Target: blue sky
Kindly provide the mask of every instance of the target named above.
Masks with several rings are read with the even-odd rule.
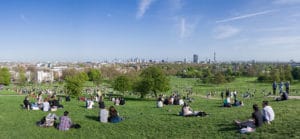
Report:
[[[198,54],[201,60],[212,59],[214,50],[217,54],[217,60],[221,61],[240,60],[277,61],[288,61],[292,59],[300,62],[300,0],[0,0],[0,60],[37,61],[51,61],[58,60],[65,61],[78,60],[82,61],[121,58],[135,58],[133,57],[174,60],[191,59],[193,54]]]

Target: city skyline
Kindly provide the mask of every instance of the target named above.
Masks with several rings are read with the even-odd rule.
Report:
[[[11,61],[93,61],[120,58],[129,59],[134,57],[153,59],[168,59],[173,61],[187,59],[191,60],[194,53],[198,55],[201,62],[207,59],[213,60],[214,51],[216,52],[218,61],[239,61],[243,60],[272,61],[287,61],[291,60],[300,61],[300,0],[251,0],[228,1],[212,0],[208,1],[190,0],[42,0],[2,0],[0,7],[0,51],[0,61],[6,60]]]

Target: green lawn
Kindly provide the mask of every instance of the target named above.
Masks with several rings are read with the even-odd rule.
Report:
[[[44,128],[38,127],[34,124],[49,113],[40,111],[29,111],[23,110],[19,107],[25,96],[0,96],[0,122],[0,131],[1,139],[12,138],[39,138],[59,138],[57,139],[70,138],[230,138],[228,139],[237,138],[300,138],[300,116],[300,100],[291,100],[280,102],[273,101],[273,98],[264,98],[261,93],[257,93],[253,99],[240,99],[244,101],[245,107],[220,108],[222,101],[218,99],[207,99],[195,96],[195,101],[191,103],[191,107],[195,110],[203,110],[210,114],[208,117],[182,117],[177,115],[181,108],[180,106],[165,106],[163,109],[155,108],[156,104],[155,100],[140,100],[133,98],[128,98],[125,106],[117,106],[118,113],[126,119],[120,123],[115,124],[105,123],[99,123],[97,120],[99,109],[97,108],[90,110],[84,109],[85,103],[73,99],[70,103],[63,102],[65,109],[60,109],[55,113],[60,116],[66,110],[70,112],[70,116],[74,122],[80,124],[82,128],[78,129],[72,129],[66,132],[62,132],[52,128]],[[252,111],[252,106],[255,102],[261,106],[261,100],[269,100],[276,114],[275,121],[270,125],[265,125],[254,133],[248,134],[239,134],[232,122],[236,119],[245,119],[249,118]],[[253,82],[253,78],[241,78],[232,83],[218,86],[214,85],[196,85],[195,79],[179,79],[172,76],[171,82],[173,91],[177,89],[180,93],[187,87],[192,87],[195,93],[204,94],[208,91],[219,90],[226,88],[226,87],[246,90],[249,87],[255,87],[259,90],[266,88],[270,88],[270,84],[260,84]],[[113,104],[105,99],[106,107]],[[298,84],[291,87],[299,88]]]

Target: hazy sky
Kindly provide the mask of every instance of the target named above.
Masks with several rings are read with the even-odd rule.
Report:
[[[225,61],[232,60],[251,60],[286,61],[293,59],[300,62],[300,0],[0,0],[0,60],[20,60],[27,61],[32,60],[36,61],[41,60],[51,61],[56,60],[95,60],[138,57],[143,58],[167,58],[171,60],[181,60],[185,58],[191,59],[193,54],[198,54],[201,61],[213,57],[213,52],[217,52],[217,60]]]

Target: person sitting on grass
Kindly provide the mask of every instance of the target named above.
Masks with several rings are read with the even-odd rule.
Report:
[[[30,110],[30,105],[32,104],[30,104],[28,96],[26,96],[23,102],[24,106],[25,109]]]
[[[58,129],[62,131],[66,131],[70,129],[72,125],[72,121],[71,120],[68,116],[69,112],[67,111],[65,111],[64,114],[64,116],[60,117],[60,122],[58,128]]]
[[[237,126],[242,129],[243,128],[250,128],[252,129],[249,131],[254,131],[254,129],[259,127],[262,126],[263,120],[263,118],[260,110],[259,109],[258,105],[256,104],[253,105],[253,109],[254,113],[253,111],[251,118],[252,116],[252,118],[246,121],[242,122],[238,120],[236,120],[234,121]]]
[[[271,106],[268,105],[268,101],[263,101],[262,105],[263,107],[262,113],[263,117],[263,121],[267,123],[267,124],[271,124],[271,121],[273,121],[275,117],[275,114]]]
[[[227,93],[226,91],[226,97],[225,97],[223,106],[226,107],[231,107],[231,101],[230,97],[229,92]]]
[[[92,109],[94,104],[93,100],[91,99],[87,99],[86,102],[86,108],[88,109]]]
[[[117,106],[120,104],[120,99],[117,97],[114,102],[114,105],[118,105]]]
[[[42,93],[40,92],[37,97],[37,104],[40,109],[43,108],[43,100]]]
[[[235,98],[233,106],[244,106],[243,102],[236,99]]]
[[[276,98],[276,101],[281,101],[288,100],[288,94],[285,92],[283,92],[280,97]]]
[[[50,105],[47,98],[46,98],[43,103],[43,111],[47,112],[48,110],[49,112],[50,106]]]
[[[115,106],[111,106],[109,109],[109,114],[108,121],[112,123],[117,123],[121,121],[122,120],[119,116],[117,110],[113,107]]]
[[[200,111],[193,111],[187,103],[184,103],[183,107],[182,105],[182,111],[181,109],[180,115],[187,117],[194,116],[204,116],[208,115],[204,112]]]
[[[107,123],[108,121],[108,113],[109,113],[107,109],[105,109],[105,105],[103,101],[99,102],[100,111],[99,116],[99,121],[102,123]]]
[[[56,126],[56,123],[55,122],[58,118],[58,116],[57,116],[53,113],[54,114],[50,113],[48,115],[43,117],[40,121],[37,122],[37,125],[41,127],[47,127]]]
[[[58,108],[63,108],[63,104],[62,106],[56,98],[55,96],[52,101],[52,107],[55,106]]]
[[[125,105],[125,100],[122,96],[120,99],[120,105]]]
[[[163,106],[163,102],[161,98],[159,98],[157,102],[157,108],[162,108]]]

